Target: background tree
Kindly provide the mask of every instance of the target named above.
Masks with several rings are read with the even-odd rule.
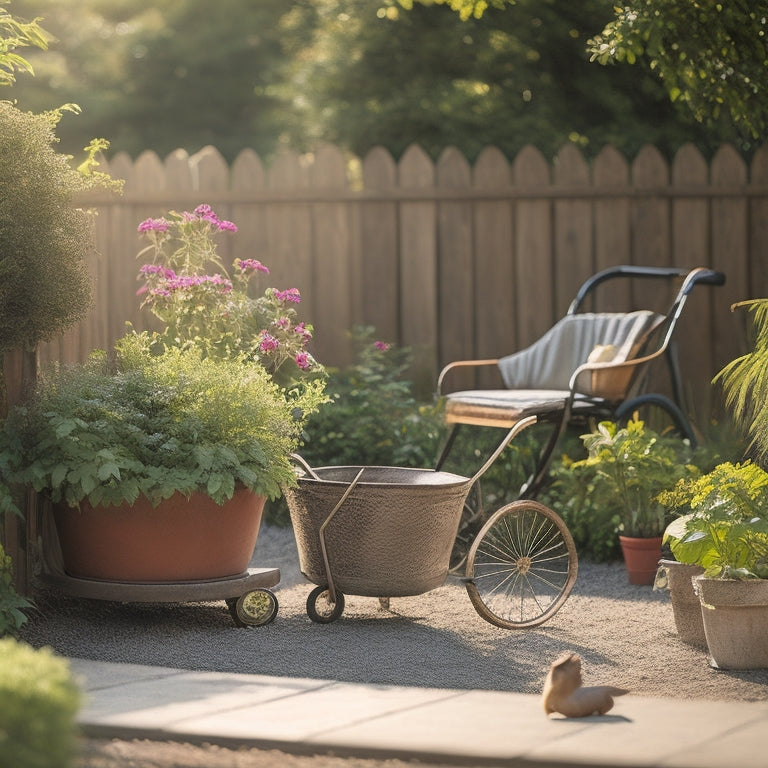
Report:
[[[180,146],[191,152],[214,143],[230,161],[244,147],[251,147],[267,160],[279,147],[310,151],[319,140],[333,142],[360,155],[380,144],[397,156],[411,143],[417,143],[434,156],[451,144],[471,158],[485,145],[495,144],[511,157],[525,144],[534,144],[550,157],[570,141],[590,155],[609,142],[631,157],[643,143],[653,143],[669,156],[684,142],[693,142],[706,154],[734,135],[722,121],[707,126],[697,123],[685,108],[671,104],[655,73],[627,66],[604,68],[590,64],[587,44],[613,17],[613,0],[489,0],[446,0],[424,3],[394,0],[221,0],[213,14],[207,0],[69,0],[14,0],[27,16],[41,15],[55,36],[48,55],[34,61],[37,77],[19,85],[17,99],[36,111],[72,101],[83,106],[83,115],[76,121],[65,119],[57,130],[67,151],[78,152],[86,135],[109,136],[113,151],[125,150],[133,156],[148,148],[163,155]]]
[[[220,0],[213,8],[208,0],[166,0],[162,3],[144,0],[15,0],[20,13],[40,15],[54,39],[49,42],[53,55],[35,59],[36,79],[18,88],[17,99],[32,109],[46,109],[53,103],[76,102],[84,109],[80,120],[62,122],[59,132],[63,147],[72,152],[81,147],[83,135],[108,135],[113,151],[125,150],[134,156],[148,148],[163,155],[181,146],[192,152],[212,143],[230,159],[246,146],[268,155],[279,144],[282,126],[291,121],[290,108],[274,87],[285,80],[285,69],[299,52],[312,26],[313,3],[303,0]]]
[[[616,17],[589,43],[593,58],[602,63],[643,61],[659,76],[672,99],[686,104],[699,121],[711,124],[724,114],[729,116],[736,128],[755,139],[764,139],[768,125],[768,6],[765,0],[732,0],[723,3],[706,0],[694,2],[671,2],[667,0],[635,0],[615,9]]]
[[[322,138],[362,154],[379,143],[397,155],[414,141],[435,157],[446,146],[455,145],[471,158],[485,145],[494,144],[512,158],[525,144],[534,144],[550,157],[570,141],[592,155],[609,142],[631,156],[645,143],[653,143],[668,155],[689,140],[706,152],[712,151],[725,135],[696,123],[688,113],[672,105],[654,74],[628,67],[600,68],[590,63],[586,42],[611,14],[612,0],[518,0],[511,9],[487,8],[480,19],[471,16],[464,21],[446,5],[416,4],[406,13],[395,0],[330,0],[315,3],[321,11],[314,46],[304,55],[291,87],[303,120],[290,131],[292,143]]]

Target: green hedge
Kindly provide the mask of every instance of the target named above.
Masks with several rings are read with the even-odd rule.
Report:
[[[76,717],[80,704],[80,691],[73,679],[67,661],[57,656],[49,649],[35,649],[10,637],[0,639],[0,768],[65,768],[74,765],[78,736]]]

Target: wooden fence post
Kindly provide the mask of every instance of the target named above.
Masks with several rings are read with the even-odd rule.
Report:
[[[6,514],[2,525],[3,544],[6,554],[10,556],[13,564],[14,587],[20,595],[27,596],[31,595],[31,587],[33,564],[33,545],[37,536],[37,512],[36,495],[23,489],[18,492],[17,505],[24,515],[24,520],[12,514]],[[4,353],[2,357],[3,392],[2,417],[6,417],[9,409],[16,405],[21,404],[32,390],[36,381],[38,364],[37,351],[11,350]]]

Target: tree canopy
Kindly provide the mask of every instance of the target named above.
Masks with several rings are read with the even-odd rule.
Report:
[[[706,154],[739,137],[722,118],[699,124],[681,102],[673,105],[655,72],[632,66],[601,67],[590,62],[589,44],[614,16],[612,0],[349,0],[219,0],[214,14],[206,0],[14,0],[15,12],[30,19],[39,16],[52,35],[47,54],[29,53],[37,77],[20,79],[13,90],[21,107],[40,112],[73,101],[84,111],[77,121],[63,120],[57,131],[66,152],[79,153],[87,136],[106,136],[113,152],[123,150],[134,156],[148,148],[163,156],[179,146],[192,153],[211,143],[230,160],[248,146],[267,159],[284,146],[302,152],[325,140],[360,155],[381,144],[396,156],[414,142],[434,156],[451,144],[472,159],[482,147],[493,144],[511,157],[528,143],[550,156],[570,142],[590,156],[609,143],[631,156],[645,143],[652,143],[669,156],[684,143],[693,142]]]
[[[768,6],[765,0],[731,0],[727,2],[700,0],[686,2],[665,0],[635,0],[615,9],[616,17],[590,43],[592,58],[602,63],[621,61],[634,62],[643,59],[662,80],[672,100],[686,103],[698,120],[711,123],[724,114],[729,115],[735,125],[745,130],[755,139],[764,138],[768,127]]]

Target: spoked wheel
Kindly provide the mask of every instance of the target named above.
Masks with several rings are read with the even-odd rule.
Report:
[[[575,546],[568,528],[558,515],[544,505],[531,500],[519,500],[502,507],[491,516],[476,538],[467,557],[466,586],[471,602],[481,617],[499,627],[513,629],[532,627],[542,624],[556,613],[568,597],[577,577],[578,561]]]
[[[276,596],[268,589],[254,589],[237,598],[229,598],[226,602],[235,624],[240,627],[263,626],[273,621],[278,611],[278,602]]]
[[[336,601],[332,602],[330,598],[330,592],[327,586],[321,585],[313,589],[309,594],[306,605],[307,614],[312,621],[318,623],[331,623],[338,619],[343,613],[345,605],[344,595],[340,591],[336,590]]]

